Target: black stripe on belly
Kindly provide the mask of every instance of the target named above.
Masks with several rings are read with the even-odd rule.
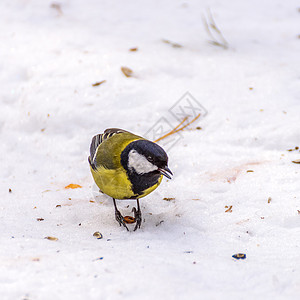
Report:
[[[154,171],[152,172],[141,175],[140,175],[135,172],[129,172],[127,173],[130,181],[131,181],[132,185],[132,189],[135,194],[142,195],[145,190],[153,186],[158,183],[158,181],[161,175],[158,171]]]

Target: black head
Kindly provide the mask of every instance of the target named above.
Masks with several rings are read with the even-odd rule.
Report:
[[[168,157],[166,153],[163,148],[156,144],[150,141],[146,140],[138,140],[129,144],[123,151],[121,155],[121,162],[123,166],[126,170],[130,172],[134,172],[140,175],[151,173],[161,174],[169,178],[171,178],[168,173],[172,174],[168,167]]]

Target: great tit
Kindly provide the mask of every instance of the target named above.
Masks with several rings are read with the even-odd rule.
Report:
[[[165,151],[158,145],[148,140],[124,130],[115,128],[105,129],[104,134],[99,134],[93,137],[90,148],[90,155],[88,159],[92,175],[96,184],[103,193],[113,198],[115,210],[115,217],[119,224],[124,226],[128,230],[123,217],[117,207],[115,199],[136,199],[137,203],[137,209],[133,207],[134,216],[136,223],[134,231],[141,226],[142,219],[139,199],[147,195],[157,188],[161,182],[163,175],[171,180],[172,171],[168,168],[168,157]]]

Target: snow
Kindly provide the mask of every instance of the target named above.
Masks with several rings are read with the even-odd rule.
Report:
[[[0,225],[0,299],[255,299],[298,299],[300,291],[300,208],[299,165],[291,162],[299,158],[299,150],[287,151],[299,146],[300,86],[299,1],[233,1],[134,1],[62,0],[58,2],[31,0],[2,1],[0,5],[1,50],[0,63],[1,100],[0,123],[0,177]],[[158,189],[140,201],[144,220],[140,231],[128,232],[115,222],[113,204],[110,198],[97,192],[90,173],[87,157],[92,136],[110,127],[118,127],[143,136],[162,116],[175,127],[178,123],[168,110],[188,91],[208,111],[207,115],[189,127],[201,126],[202,130],[184,130],[182,137],[168,152],[169,166],[174,175],[172,180],[164,180]],[[208,14],[208,6],[229,45],[227,50],[210,44],[201,17]],[[123,215],[130,215],[135,201],[117,201]],[[123,65],[132,69],[135,77],[127,78],[120,70]],[[246,253],[246,260],[233,260],[232,254]],[[163,39],[182,45],[179,49],[163,42]],[[76,189],[64,189],[71,183],[83,186]],[[102,232],[103,239],[97,239],[92,235],[96,231]],[[91,85],[102,80],[107,81],[95,88]],[[57,241],[46,240],[47,236],[57,237]],[[137,52],[128,51],[133,47],[139,47]]]

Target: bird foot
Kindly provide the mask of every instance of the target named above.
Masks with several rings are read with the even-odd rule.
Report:
[[[139,228],[141,227],[142,220],[142,216],[141,211],[138,207],[138,211],[135,207],[132,210],[132,211],[134,214],[134,216],[136,223],[134,230],[135,231]]]
[[[115,210],[115,217],[120,226],[124,225],[123,226],[127,229],[128,232],[129,230],[127,226],[126,226],[124,218],[121,214],[119,210]]]

